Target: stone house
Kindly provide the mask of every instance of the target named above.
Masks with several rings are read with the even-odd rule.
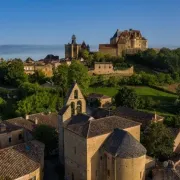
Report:
[[[91,107],[91,103],[92,104],[97,101],[101,102],[100,103],[100,106],[101,108],[110,106],[112,102],[112,98],[108,96],[101,94],[92,93],[88,95],[87,98],[88,103]]]
[[[32,136],[29,136],[29,132],[32,127],[30,124],[25,122],[26,120],[22,118],[17,118],[8,120],[0,122],[0,175],[0,179],[20,179],[27,180],[32,179],[41,180],[43,179],[44,159],[44,144],[43,144],[38,141],[32,140]]]
[[[44,145],[38,141],[33,140],[35,141],[31,141],[24,143],[19,144],[12,146],[6,148],[0,149],[0,179],[4,179],[31,180],[29,179],[36,180],[43,180],[44,159]]]
[[[148,43],[147,39],[143,37],[140,31],[138,30],[129,29],[124,31],[117,30],[113,37],[110,40],[110,44],[100,44],[99,47],[99,51],[104,54],[108,54],[114,56],[121,56],[124,54],[132,54],[136,53],[140,50],[144,50],[148,48]]]
[[[60,162],[65,166],[65,177],[70,180],[114,180],[118,179],[129,180],[145,180],[146,170],[146,166],[148,170],[154,166],[154,160],[146,156],[146,150],[139,141],[140,141],[140,123],[122,117],[114,116],[110,116],[96,119],[86,114],[86,102],[83,95],[78,86],[75,82],[71,88],[66,99],[64,106],[59,113],[58,124],[59,122],[59,154]]]
[[[95,62],[94,64],[94,68],[93,70],[89,70],[89,74],[100,75],[112,74],[116,74],[124,76],[129,76],[133,75],[134,71],[134,67],[133,66],[129,68],[122,70],[115,70],[113,66],[112,62]]]

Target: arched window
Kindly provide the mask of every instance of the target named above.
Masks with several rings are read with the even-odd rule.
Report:
[[[83,102],[79,101],[77,103],[77,114],[82,113],[82,103]]]
[[[78,99],[78,90],[75,90],[74,93],[74,99]]]
[[[71,102],[71,116],[75,115],[75,103],[73,102]]]

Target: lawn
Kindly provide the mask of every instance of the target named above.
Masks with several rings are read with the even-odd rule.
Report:
[[[149,87],[143,86],[128,86],[134,89],[139,96],[146,98],[146,97],[150,97],[154,99],[154,100],[159,102],[160,104],[160,106],[155,110],[161,114],[171,114],[171,113],[173,109],[173,104],[175,101],[177,97],[178,96],[168,93],[158,90]],[[100,87],[96,88],[90,88],[88,89],[88,93],[97,93],[107,95],[113,97],[118,92],[118,88],[108,87]]]

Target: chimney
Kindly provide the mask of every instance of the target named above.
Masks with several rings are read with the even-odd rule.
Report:
[[[35,121],[36,126],[38,123],[38,118],[36,116]]]
[[[29,115],[26,114],[25,117],[26,120],[29,120]]]

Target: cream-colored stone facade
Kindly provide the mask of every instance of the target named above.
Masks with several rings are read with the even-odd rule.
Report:
[[[41,71],[46,75],[44,76],[51,77],[52,77],[53,73],[53,65],[51,64],[45,64],[41,63],[41,64],[36,63],[32,62],[34,63],[24,63],[24,72],[27,74],[34,74],[36,70],[37,71]]]
[[[94,65],[94,69],[89,71],[89,74],[99,75],[114,74],[120,75],[123,76],[130,76],[134,74],[134,68],[133,66],[129,68],[122,70],[115,70],[112,63],[110,62],[96,62]]]
[[[128,31],[129,30],[121,31],[117,30],[113,37],[110,40],[110,44],[100,44],[99,47],[99,51],[103,53],[104,54],[109,54],[113,56],[121,56],[124,54],[129,54],[135,53],[140,50],[144,50],[148,48],[148,41],[142,36],[140,31],[131,29]]]
[[[144,153],[138,156],[134,156],[134,158],[124,158],[117,156],[115,156],[108,152],[104,148],[104,144],[113,132],[113,127],[110,126],[119,127],[122,125],[116,125],[122,120],[116,117],[112,117],[112,121],[116,121],[118,122],[103,126],[103,123],[111,123],[111,117],[107,117],[107,120],[99,119],[95,120],[94,118],[84,114],[78,114],[83,112],[86,113],[86,105],[85,100],[76,82],[72,87],[70,91],[66,100],[65,105],[62,109],[59,114],[59,149],[60,161],[64,164],[65,170],[65,177],[69,180],[136,180],[145,180],[146,162],[147,164],[146,154]],[[124,125],[127,121],[133,125],[129,126],[123,128],[123,132],[127,132],[128,136],[130,136],[135,142],[140,144],[140,124],[129,120],[122,119]],[[71,103],[75,102],[75,105],[79,100],[82,101],[82,105],[81,112],[72,110]],[[102,121],[102,126],[98,123]],[[93,130],[97,128],[98,132]],[[78,99],[77,94],[76,89],[78,92]],[[136,152],[136,149],[132,150]],[[150,165],[154,167],[154,164]],[[77,109],[77,106],[74,107]],[[107,130],[110,128],[111,130]]]
[[[15,130],[8,132],[7,131],[0,133],[0,149],[3,148],[4,148],[14,145],[21,143],[24,141],[24,130],[22,129],[18,129],[16,130]]]

